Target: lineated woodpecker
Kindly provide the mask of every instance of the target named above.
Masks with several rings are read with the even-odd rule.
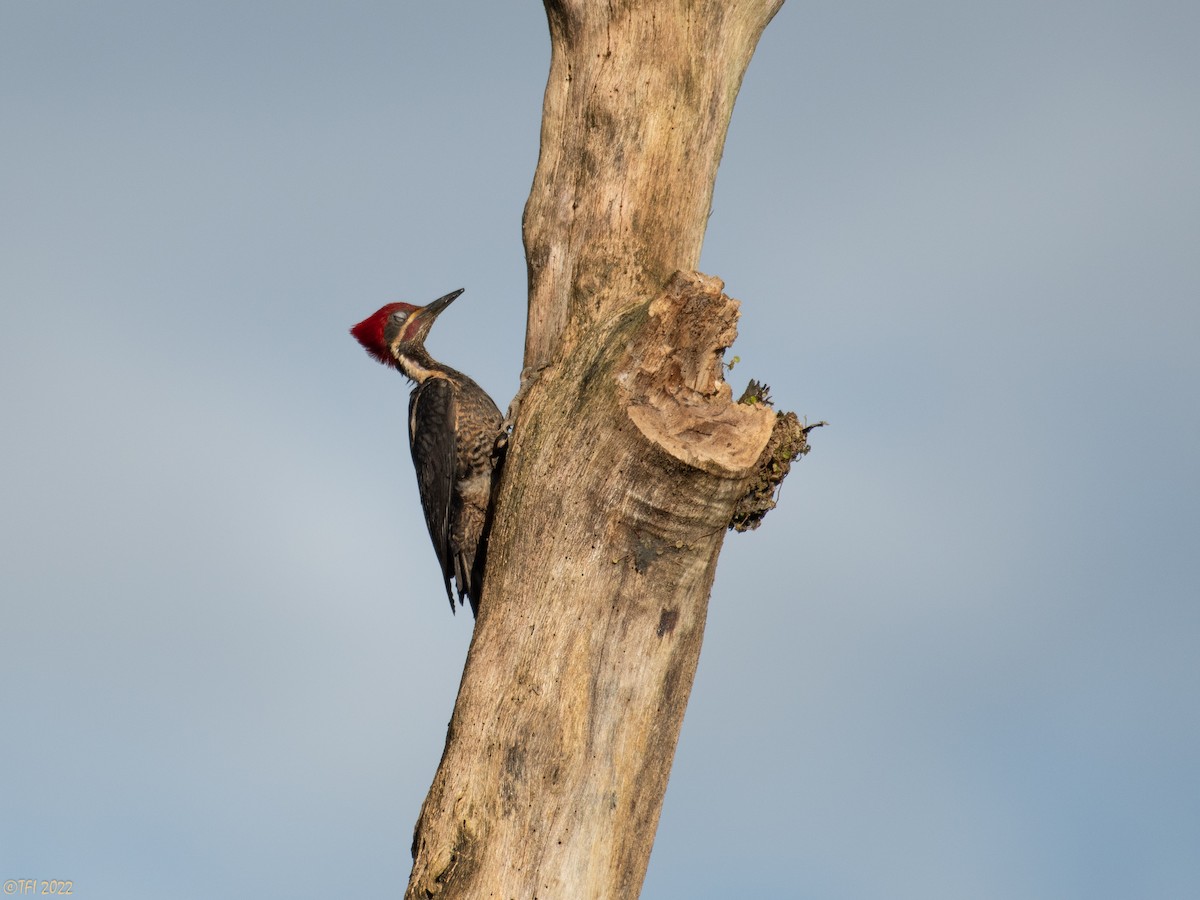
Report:
[[[478,611],[493,490],[496,477],[503,417],[492,399],[469,377],[432,359],[423,343],[436,318],[463,292],[461,288],[422,307],[401,303],[389,303],[351,329],[351,333],[373,358],[400,371],[417,385],[411,391],[408,417],[411,449],[425,520],[439,561],[452,611],[456,610],[451,578],[456,582],[459,605],[466,596],[475,615]]]

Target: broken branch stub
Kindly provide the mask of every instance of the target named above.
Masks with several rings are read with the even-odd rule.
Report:
[[[740,304],[724,293],[721,279],[696,273],[676,272],[648,307],[648,319],[640,330],[617,380],[624,390],[626,414],[647,440],[681,462],[717,476],[746,478],[770,438],[775,418],[769,409],[733,403],[731,389],[724,379],[723,351],[734,342]]]
[[[756,529],[770,510],[775,508],[777,492],[795,460],[809,452],[807,433],[813,426],[803,426],[794,412],[776,413],[771,435],[758,460],[746,494],[739,500],[729,523],[730,529],[740,532]],[[767,408],[756,404],[758,408]]]

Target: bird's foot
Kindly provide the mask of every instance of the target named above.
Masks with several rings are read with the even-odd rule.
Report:
[[[497,450],[503,449],[507,444],[508,439],[519,413],[520,407],[528,391],[548,366],[544,365],[536,367],[527,367],[522,370],[519,389],[510,404],[501,426],[501,431],[496,444]]]

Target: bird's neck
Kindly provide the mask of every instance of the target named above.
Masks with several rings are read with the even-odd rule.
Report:
[[[442,373],[445,367],[433,360],[422,346],[412,346],[396,349],[393,354],[398,367],[404,375],[417,384],[422,384],[431,377],[435,377]]]

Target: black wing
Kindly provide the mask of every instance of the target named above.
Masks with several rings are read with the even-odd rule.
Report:
[[[456,461],[455,421],[457,417],[455,387],[443,378],[431,377],[411,392],[409,412],[410,442],[420,497],[427,525],[441,568],[452,611],[456,608],[450,579],[454,572],[454,562],[450,542],[450,520]]]

